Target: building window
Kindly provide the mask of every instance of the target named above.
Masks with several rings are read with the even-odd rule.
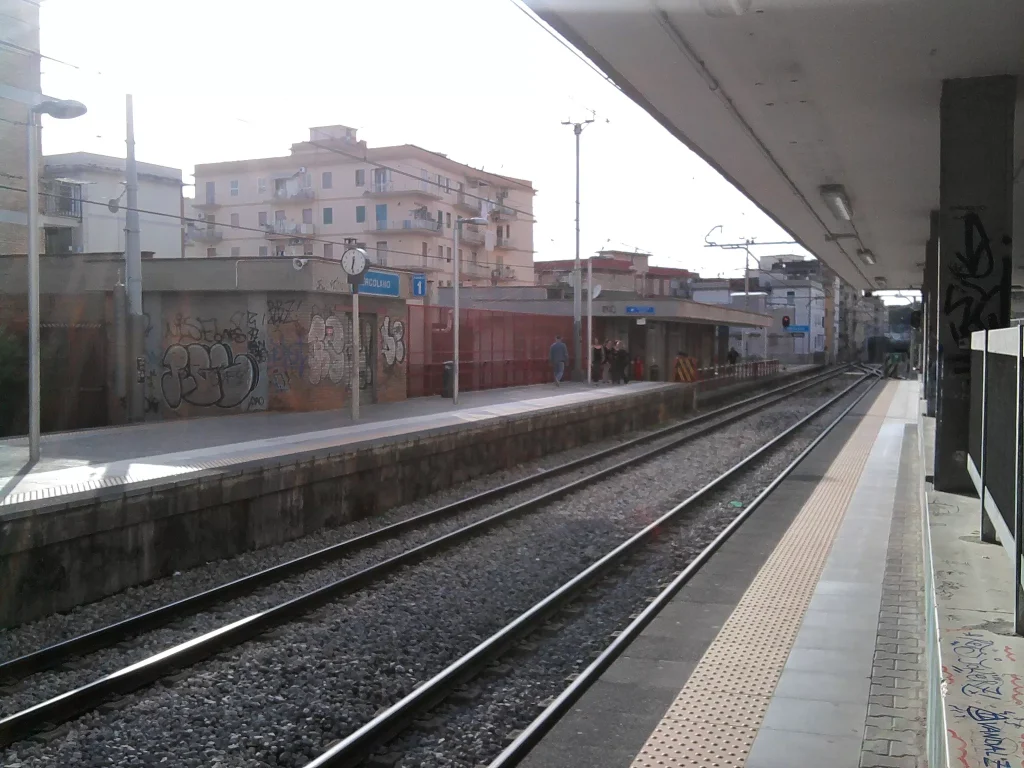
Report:
[[[325,259],[333,259],[333,247],[334,243],[330,242],[324,243],[323,252]]]
[[[451,262],[452,255],[452,251],[450,246],[449,245],[446,249],[447,262]]]
[[[443,262],[444,258],[444,246],[440,245],[437,246],[438,252],[438,260]]]
[[[233,227],[240,227],[240,218],[238,213],[230,213],[230,225]]]
[[[449,212],[450,213],[446,213],[446,226],[451,229],[452,224],[451,213]]]
[[[207,256],[208,258],[212,258],[216,257],[216,248],[214,247],[209,247],[211,248],[207,248]]]
[[[375,207],[375,219],[377,222],[388,221],[388,208],[386,203],[384,204],[377,204]]]
[[[443,225],[443,213],[440,209],[437,212],[437,223],[439,230]]]
[[[313,211],[310,207],[302,210],[302,222],[305,224],[313,224]]]
[[[330,207],[325,207],[323,210],[323,222],[325,225],[329,225],[333,223],[333,209]]]
[[[237,197],[239,193],[239,184],[238,180],[230,180],[230,196]]]
[[[322,174],[322,189],[332,189],[332,172],[328,171],[324,171]]]
[[[261,257],[267,257],[269,254],[269,250],[268,246],[259,246],[258,251],[258,255]]]
[[[267,180],[264,176],[257,179],[257,186],[259,194],[265,194],[267,191]]]
[[[303,245],[303,256],[313,256],[313,242],[309,240],[304,240]]]
[[[458,259],[461,266],[463,263],[463,249],[459,247],[458,252]]]
[[[215,203],[215,182],[211,181],[207,181],[205,185],[206,203],[211,204]]]
[[[356,222],[361,223],[365,222],[366,214],[366,210],[365,206],[356,206]]]
[[[231,256],[235,258],[240,257],[241,253],[241,248],[237,246],[233,246],[235,247],[231,247]]]
[[[428,256],[428,247],[429,247],[427,242],[422,242],[421,247],[422,245],[422,256],[424,257],[424,261],[425,261],[427,256]]]
[[[383,266],[387,266],[388,262],[388,245],[386,241],[381,241],[376,243],[376,248],[377,264]]]
[[[478,262],[478,252],[474,250],[475,251],[471,251],[471,260],[473,264],[477,264]]]
[[[355,184],[357,187],[361,187],[365,186],[365,169],[356,169],[355,172]]]
[[[276,210],[274,213],[275,217],[275,221],[280,222],[285,220],[285,210]]]
[[[506,223],[505,228],[505,234],[506,240],[510,239],[510,225]]]
[[[266,211],[258,211],[258,226],[266,226],[268,222],[268,215]]]

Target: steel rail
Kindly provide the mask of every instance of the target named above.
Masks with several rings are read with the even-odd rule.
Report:
[[[822,383],[840,375],[843,371],[839,370],[800,380],[716,409],[518,480],[489,489],[425,512],[220,585],[7,661],[0,664],[0,684],[15,682],[37,672],[52,668],[71,658],[115,645],[132,637],[197,613],[213,605],[252,593],[259,588],[312,569],[400,534],[520,490],[542,481],[701,423],[749,405],[767,406],[774,402],[771,398],[788,391],[787,396]]]
[[[626,459],[424,543],[314,590],[191,639],[81,686],[0,719],[0,748],[32,735],[39,730],[61,723],[92,709],[111,697],[133,691],[184,667],[190,666],[227,648],[238,645],[273,627],[368,585],[401,568],[420,561],[455,544],[545,505],[578,489],[589,487],[593,482],[704,436],[750,415],[759,409],[824,382],[803,382],[793,391],[772,398],[754,408],[727,416],[723,420]]]
[[[466,654],[306,765],[306,768],[347,768],[358,765],[370,755],[372,751],[406,729],[423,710],[442,700],[456,688],[472,678],[521,640],[538,629],[554,613],[577,596],[588,585],[619,564],[621,558],[647,541],[650,536],[742,470],[871,377],[866,374],[823,405],[750,454],[728,470],[595,562]],[[822,434],[827,434],[874,386],[874,381]]]

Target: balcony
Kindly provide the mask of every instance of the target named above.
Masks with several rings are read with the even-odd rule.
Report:
[[[468,246],[483,246],[485,243],[486,231],[477,225],[463,224],[460,236],[460,242]]]
[[[277,220],[264,225],[265,235],[268,239],[294,238],[311,237],[316,234],[316,227],[313,223],[298,222],[287,220]]]
[[[499,249],[508,250],[515,250],[514,240],[511,239],[511,238],[499,236],[496,240],[495,244],[495,248]]]
[[[419,180],[408,178],[402,178],[397,180],[383,181],[372,180],[364,193],[365,196],[378,198],[403,196],[408,195],[428,198],[434,200],[440,200],[444,198],[447,191],[436,183],[423,179]]]
[[[490,212],[490,218],[494,221],[512,221],[518,217],[518,213],[513,209],[506,206],[497,205]]]
[[[471,196],[465,192],[458,192],[453,205],[461,211],[471,214],[473,216],[480,216],[482,201],[476,197]]]
[[[268,202],[275,203],[287,203],[291,202],[296,203],[309,202],[316,199],[316,190],[311,187],[301,187],[299,188],[284,188],[273,190],[268,198]]]
[[[223,240],[223,233],[220,227],[214,226],[209,226],[204,228],[193,227],[188,229],[186,233],[186,241],[191,241],[197,243],[210,244],[217,243]]]
[[[209,195],[203,200],[196,199],[192,204],[192,207],[198,210],[212,210],[220,207],[220,203],[217,201],[215,196]]]
[[[40,211],[42,215],[82,220],[81,185],[62,182],[44,182],[41,187],[40,204]]]
[[[367,230],[374,232],[383,232],[402,231],[437,234],[442,228],[440,223],[433,219],[417,218],[398,220],[380,220],[367,223]]]

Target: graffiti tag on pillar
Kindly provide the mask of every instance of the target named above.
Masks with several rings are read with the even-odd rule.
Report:
[[[404,323],[400,320],[392,320],[389,316],[385,316],[380,327],[380,345],[381,353],[387,368],[392,368],[396,365],[404,362],[406,355],[406,347],[404,337]]]
[[[259,378],[259,368],[254,359],[247,354],[234,355],[228,344],[219,343],[211,345],[193,343],[186,346],[175,344],[168,347],[163,358],[164,373],[161,378],[161,389],[168,406],[175,409],[186,403],[196,406],[212,406],[227,408],[238,407],[255,388]]]
[[[347,337],[345,324],[342,319],[332,315],[326,318],[314,314],[311,318],[307,339],[309,346],[309,382],[315,384],[326,378],[335,384],[346,380],[348,368],[346,357],[351,357],[350,341]]]
[[[992,302],[1004,291],[1004,286],[1010,278],[1011,261],[1007,256],[999,259],[993,254],[991,243],[979,215],[969,211],[964,217],[964,230],[963,251],[955,251],[955,261],[949,266],[954,279],[947,285],[944,301],[943,310],[952,337],[961,349],[969,345],[971,332],[1000,326],[1000,316],[998,300],[993,306]],[[986,287],[983,283],[988,281],[998,269],[1000,273],[991,286]]]

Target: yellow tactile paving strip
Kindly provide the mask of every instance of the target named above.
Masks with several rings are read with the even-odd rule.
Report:
[[[819,579],[835,537],[898,385],[891,383],[886,386],[823,477],[691,675],[686,684],[633,762],[632,768],[742,767],[748,756]]]

